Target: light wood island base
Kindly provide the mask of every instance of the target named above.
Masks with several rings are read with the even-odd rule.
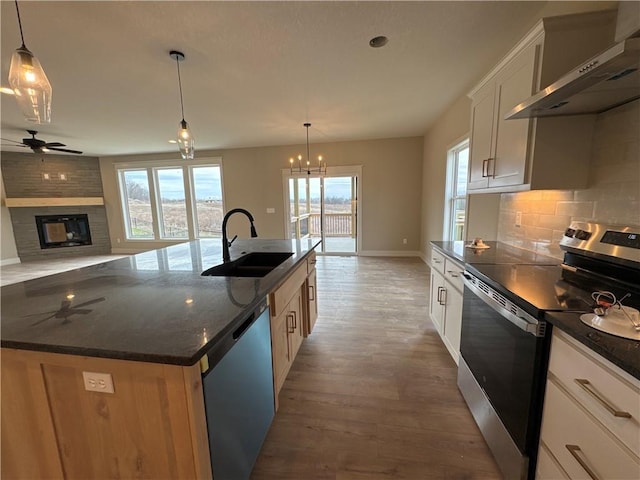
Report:
[[[47,353],[3,348],[1,352],[1,477],[14,479],[55,478],[193,478],[204,479],[212,477],[200,369],[198,364],[190,367]],[[114,394],[85,390],[82,371],[112,374]]]

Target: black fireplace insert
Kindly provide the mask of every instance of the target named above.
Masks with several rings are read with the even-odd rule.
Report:
[[[88,214],[74,214],[70,215],[57,215],[35,216],[40,243],[42,249],[51,248],[79,246],[92,244],[88,218]]]

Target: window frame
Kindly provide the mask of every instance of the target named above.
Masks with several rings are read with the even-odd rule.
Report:
[[[180,243],[186,241],[198,239],[197,216],[195,197],[195,186],[193,170],[199,167],[218,167],[220,172],[220,183],[222,206],[224,212],[225,200],[222,157],[210,157],[187,162],[177,159],[133,162],[122,162],[114,165],[116,171],[117,185],[120,198],[121,218],[124,235],[127,242],[147,242]],[[161,200],[158,185],[158,170],[177,169],[182,169],[185,197],[188,236],[179,238],[173,237],[163,237]],[[153,227],[153,237],[139,238],[130,238],[131,226],[131,220],[128,205],[128,197],[126,193],[125,172],[143,170],[147,172],[147,176]],[[202,237],[206,238],[218,238],[216,237]]]
[[[443,229],[443,240],[447,241],[464,240],[466,227],[466,220],[468,208],[468,192],[466,186],[469,180],[470,150],[470,137],[467,135],[459,139],[447,149],[447,167],[445,193],[445,201]],[[458,188],[459,153],[465,149],[468,150],[467,159],[467,172],[465,190],[464,195],[458,195]],[[462,226],[461,238],[457,239],[455,234],[456,220],[456,204],[457,200],[465,200],[465,220]]]

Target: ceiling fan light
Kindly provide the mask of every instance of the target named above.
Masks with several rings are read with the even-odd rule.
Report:
[[[179,124],[177,139],[178,144],[180,153],[183,160],[190,160],[194,159],[195,150],[194,145],[194,139],[192,135],[187,122],[183,119]]]
[[[18,104],[23,114],[28,121],[40,124],[51,123],[51,109],[52,87],[39,61],[23,44],[12,55],[8,81],[14,92]]]

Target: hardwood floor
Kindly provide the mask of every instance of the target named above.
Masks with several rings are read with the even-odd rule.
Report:
[[[457,368],[428,317],[429,269],[420,259],[357,257],[318,257],[319,318],[311,336],[304,341],[280,395],[280,406],[252,474],[252,480],[288,479],[303,480],[408,479],[500,479],[501,475],[456,385]]]

